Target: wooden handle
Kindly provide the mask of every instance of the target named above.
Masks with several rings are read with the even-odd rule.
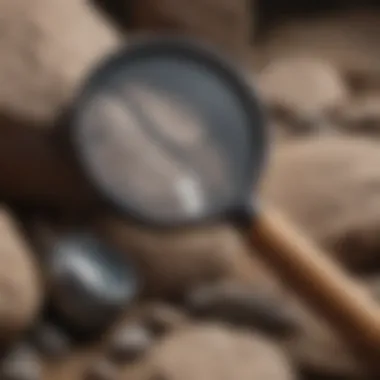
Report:
[[[264,210],[255,221],[251,231],[251,237],[254,243],[259,249],[265,258],[283,278],[315,311],[321,315],[345,338],[366,355],[371,355],[372,362],[376,363],[378,371],[380,367],[380,307],[359,284],[355,284],[353,280],[326,254],[311,244],[298,233],[292,229],[288,222],[271,210]]]
[[[89,187],[70,161],[58,148],[54,143],[52,134],[45,130],[41,130],[20,126],[2,124],[0,128],[0,196],[6,200],[55,205],[66,205],[71,204],[83,206],[88,204],[95,199]]]

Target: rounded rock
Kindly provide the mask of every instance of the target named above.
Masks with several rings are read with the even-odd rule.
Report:
[[[157,375],[159,379],[174,380],[180,379],[185,380],[216,380],[222,378],[226,380],[244,379],[289,380],[294,380],[296,376],[287,356],[280,347],[259,335],[242,332],[212,324],[205,325],[194,325],[178,331],[162,341],[153,349],[146,364],[146,369],[150,374],[149,378],[155,379]]]
[[[260,331],[274,337],[279,338],[292,335],[296,328],[296,324],[292,314],[288,311],[287,303],[284,303],[282,298],[271,296],[251,286],[247,286],[238,282],[226,281],[220,283],[210,284],[197,287],[192,290],[188,295],[186,301],[186,307],[193,315],[199,318],[215,320],[238,326]]]
[[[108,351],[110,359],[115,362],[120,363],[124,363],[139,360],[151,346],[153,342],[153,337],[150,333],[147,328],[139,325],[129,326],[122,327],[116,330],[110,340]]]
[[[32,253],[26,243],[10,213],[6,209],[1,209],[0,212],[0,343],[5,343],[12,339],[17,335],[29,327],[33,322],[39,310],[42,296],[42,290],[37,266]]]
[[[48,128],[53,126],[58,112],[71,100],[77,87],[78,83],[92,66],[105,54],[112,51],[120,43],[117,35],[86,3],[81,1],[37,0],[32,2],[21,0],[0,0],[0,10],[2,26],[4,32],[0,41],[0,50],[2,58],[0,65],[0,80],[2,84],[0,91],[0,103],[2,114],[10,118],[9,122],[19,123],[24,121],[31,128],[36,126]]]
[[[108,326],[121,311],[130,304],[135,297],[138,290],[138,275],[133,266],[123,257],[88,232],[73,232],[59,237],[51,251],[50,259],[48,263],[49,279],[52,286],[52,306],[59,316],[71,327],[84,333],[91,333]]]
[[[289,58],[279,58],[270,63],[263,69],[258,78],[258,88],[265,101],[274,109],[291,115],[293,123],[305,125],[305,128],[310,128],[310,124],[318,123],[318,120],[324,120],[325,115],[343,103],[348,98],[348,91],[343,80],[335,67],[325,60],[306,56]]]
[[[378,166],[380,155],[378,142],[365,139],[346,136],[325,136],[317,139],[311,138],[286,143],[276,149],[264,183],[262,194],[264,202],[277,205],[287,217],[291,219],[306,234],[318,244],[329,251],[354,273],[365,273],[378,271],[380,267],[379,249],[380,245],[379,236],[380,214],[378,206],[380,199],[380,178]]]

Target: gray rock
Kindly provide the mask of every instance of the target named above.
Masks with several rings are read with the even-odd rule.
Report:
[[[138,275],[132,265],[128,264],[126,260],[113,251],[94,236],[86,232],[73,232],[60,237],[51,251],[51,256],[48,262],[49,279],[52,287],[52,306],[71,326],[90,332],[107,326],[134,298],[138,290]]]

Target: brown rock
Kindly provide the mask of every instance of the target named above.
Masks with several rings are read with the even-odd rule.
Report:
[[[264,65],[276,58],[309,55],[329,61],[345,75],[350,76],[354,75],[356,82],[361,82],[360,86],[365,88],[372,87],[379,87],[379,54],[377,38],[380,26],[379,22],[380,14],[378,10],[360,10],[359,9],[328,15],[324,14],[318,17],[300,19],[279,25],[273,29],[268,37],[256,52],[256,56],[260,56],[261,64]]]
[[[368,94],[368,95],[355,98],[352,99],[340,108],[336,113],[336,120],[343,132],[361,136],[376,137],[380,137],[380,98],[379,94]]]
[[[212,43],[235,56],[248,48],[253,19],[246,0],[195,0],[191,1],[181,0],[148,0],[132,2],[125,0],[113,0],[109,1],[95,0],[98,5],[114,8],[112,17],[130,32],[158,32],[182,34],[199,38]]]
[[[44,362],[43,375],[42,380],[84,380],[84,377],[90,375],[90,373],[99,372],[99,367],[97,368],[96,363],[104,363],[104,358],[99,358],[99,353],[102,353],[102,348],[96,345],[94,346],[74,349],[68,357],[61,361],[52,363]]]
[[[322,128],[326,123],[326,115],[332,110],[342,103],[347,98],[347,90],[343,81],[335,67],[327,61],[310,56],[302,56],[300,57],[286,58],[274,60],[267,65],[261,72],[258,79],[258,86],[259,92],[275,114],[274,116],[281,120],[293,125],[294,130],[310,130]]]
[[[287,351],[292,357],[297,366],[309,372],[323,376],[336,376],[337,378],[352,379],[364,379],[365,373],[359,362],[352,353],[348,350],[347,346],[326,323],[303,306],[297,303],[293,303],[292,309],[299,327],[298,331],[286,342],[285,346]]]
[[[288,305],[299,327],[286,343],[286,348],[291,355],[298,366],[311,372],[323,376],[330,376],[333,378],[356,379],[367,379],[367,375],[358,360],[334,331],[322,320],[304,306],[293,300]],[[363,283],[373,295],[380,303],[380,276],[372,276],[356,280]]]
[[[276,338],[280,338],[293,333],[296,327],[296,324],[292,314],[288,311],[288,304],[283,302],[281,298],[272,298],[256,292],[254,289],[232,281],[200,286],[192,290],[189,294],[186,300],[186,306],[194,317],[226,322],[226,323],[266,333]]]
[[[368,277],[365,278],[365,282],[374,298],[380,302],[380,274],[375,274],[375,275]]]
[[[263,185],[263,199],[275,204],[303,231],[322,246],[331,250],[346,264],[352,269],[357,271],[366,270],[373,271],[380,268],[379,248],[380,244],[379,236],[380,214],[379,204],[380,174],[378,167],[380,160],[380,150],[377,142],[347,137],[335,137],[312,138],[311,139],[280,144],[275,151]]]
[[[106,359],[108,343],[80,349],[75,347],[70,356],[59,362],[45,364],[43,380],[84,380],[85,376],[96,376],[91,378],[113,379],[150,380],[154,378],[165,378],[169,380],[175,378],[196,380],[201,379],[233,379],[237,378],[279,380],[288,380],[295,379],[293,369],[286,355],[279,346],[260,335],[237,331],[229,327],[212,324],[199,324],[189,321],[178,326],[168,334],[156,341],[139,361],[113,363]],[[107,342],[114,333],[105,337]],[[144,317],[136,322],[144,322]],[[134,326],[135,321],[129,326]]]
[[[142,319],[145,325],[157,339],[171,332],[176,328],[182,325],[187,322],[187,316],[180,310],[167,304],[163,303],[153,303],[148,306],[143,312]]]
[[[286,380],[295,379],[295,375],[286,355],[279,347],[258,335],[252,335],[245,332],[239,332],[215,325],[195,325],[176,332],[156,346],[145,364],[143,379],[189,380],[236,379],[249,379]]]
[[[0,0],[0,17],[2,28],[0,39],[0,50],[2,58],[0,65],[0,81],[2,85],[0,91],[0,115],[5,115],[41,125],[49,125],[63,105],[72,98],[73,92],[90,68],[105,54],[114,48],[118,41],[114,34],[84,1],[76,0],[37,0],[32,3],[27,0],[17,0],[10,2],[6,0]]]
[[[0,37],[0,53],[2,57],[0,64],[0,171],[0,183],[2,194],[12,199],[24,199],[48,203],[53,200],[55,204],[61,201],[75,200],[76,206],[81,204],[85,194],[90,191],[84,182],[57,153],[47,132],[70,101],[81,82],[99,59],[116,47],[118,40],[115,34],[85,2],[80,0],[37,0],[32,3],[27,0],[17,0],[10,2],[6,0],[0,0],[0,22],[2,30]]]
[[[93,363],[88,367],[83,376],[83,380],[118,380],[119,378],[117,368],[113,364],[109,362],[104,360],[100,360]]]
[[[38,269],[31,252],[12,217],[5,209],[1,209],[0,212],[0,313],[0,343],[7,341],[23,331],[33,323],[40,307],[42,292]]]
[[[118,363],[126,364],[137,360],[141,360],[146,352],[151,346],[153,342],[153,336],[149,330],[145,326],[137,324],[132,325],[121,326],[113,333],[109,340],[108,356],[113,362]]]
[[[260,291],[276,294],[279,290],[278,284],[262,262],[254,257],[248,244],[237,230],[226,223],[175,230],[158,230],[129,224],[112,216],[104,216],[96,222],[95,227],[99,233],[120,250],[129,255],[129,259],[135,262],[145,283],[145,294],[156,296],[173,297],[182,296],[194,286],[219,279],[238,279],[244,283],[249,283]]]

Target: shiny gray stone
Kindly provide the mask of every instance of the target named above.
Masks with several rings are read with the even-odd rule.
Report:
[[[65,234],[57,240],[52,250],[48,263],[49,278],[51,285],[52,305],[59,315],[71,325],[84,331],[97,330],[103,328],[113,321],[120,311],[129,305],[135,297],[138,290],[138,276],[133,266],[127,262],[127,257],[122,257],[120,252],[116,252],[88,232]]]

